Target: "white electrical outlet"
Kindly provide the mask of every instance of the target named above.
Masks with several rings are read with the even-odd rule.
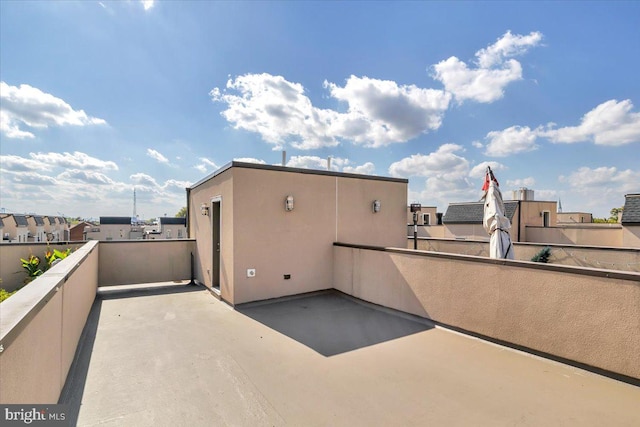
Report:
[[[247,269],[247,277],[250,278],[255,277],[256,275],[256,269]]]

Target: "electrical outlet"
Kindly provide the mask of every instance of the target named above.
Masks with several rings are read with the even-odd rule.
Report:
[[[256,269],[247,269],[247,276],[248,278],[252,278],[256,276]]]

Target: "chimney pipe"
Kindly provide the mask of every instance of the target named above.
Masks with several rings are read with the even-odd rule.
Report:
[[[286,150],[283,150],[282,153],[282,166],[286,166]]]
[[[327,161],[327,170],[331,171],[331,156],[328,156]]]

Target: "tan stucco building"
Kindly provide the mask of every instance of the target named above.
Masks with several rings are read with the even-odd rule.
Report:
[[[196,238],[195,271],[196,280],[208,287],[218,290],[224,301],[234,304],[332,288],[333,242],[402,247],[406,246],[406,221],[407,180],[323,171],[233,162],[187,189],[188,207],[188,232],[190,238]]]

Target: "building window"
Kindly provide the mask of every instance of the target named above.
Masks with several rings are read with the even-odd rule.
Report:
[[[177,237],[180,238],[182,238],[182,230],[180,229],[178,229],[177,233]]]
[[[430,214],[428,213],[424,213],[423,216],[423,225],[430,225]]]
[[[543,211],[543,227],[550,227],[550,212],[548,211]]]

